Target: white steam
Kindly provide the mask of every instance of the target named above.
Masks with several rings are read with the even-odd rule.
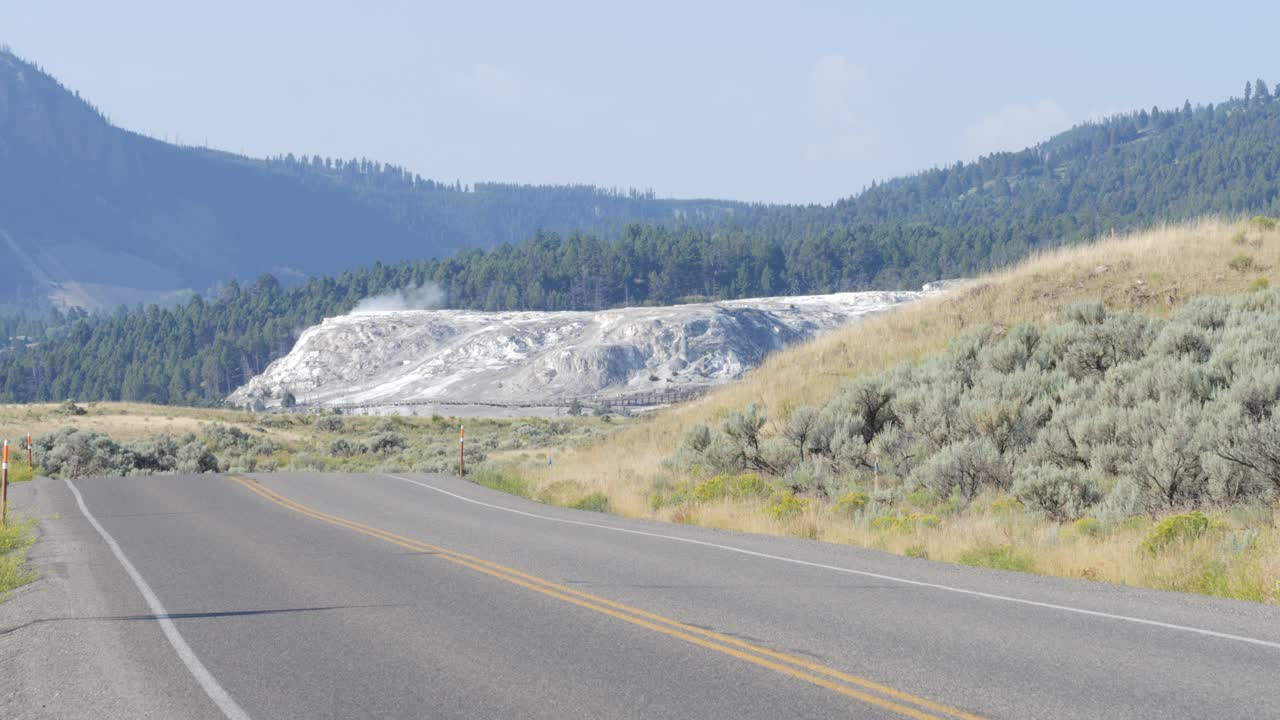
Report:
[[[352,314],[361,314],[410,310],[425,310],[442,308],[445,303],[445,294],[437,285],[428,284],[415,288],[407,288],[361,300],[352,310]]]

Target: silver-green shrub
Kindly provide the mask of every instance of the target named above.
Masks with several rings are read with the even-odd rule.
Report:
[[[1102,498],[1096,479],[1091,472],[1077,468],[1061,468],[1050,465],[1023,466],[1016,472],[1011,491],[1026,507],[1043,512],[1052,520],[1060,522],[1074,520],[1082,516]]]
[[[1055,516],[1074,517],[1098,501],[1097,478],[1108,478],[1114,487],[1093,510],[1099,519],[1114,520],[1140,513],[1242,503],[1275,502],[1280,493],[1280,290],[1263,290],[1229,298],[1202,298],[1162,320],[1125,312],[1110,312],[1100,303],[1077,304],[1064,309],[1057,324],[982,327],[954,341],[943,354],[848,383],[819,407],[799,408],[780,423],[767,424],[762,409],[754,405],[730,414],[718,430],[694,427],[669,463],[678,470],[699,465],[712,472],[754,471],[779,478],[803,464],[819,481],[796,484],[815,494],[878,474],[887,486],[924,486],[940,497],[971,499],[985,489],[1008,489],[1016,477],[1025,504]]]
[[[1142,489],[1135,480],[1127,478],[1121,478],[1105,496],[1094,512],[1097,518],[1105,523],[1112,524],[1120,522],[1126,519],[1147,512]]]
[[[35,438],[33,445],[34,456],[45,474],[51,477],[72,478],[141,475],[164,473],[199,473],[217,471],[217,460],[206,444],[190,434],[179,441],[166,434],[127,445],[121,445],[103,433],[71,428],[64,429]]]
[[[948,497],[955,491],[966,501],[970,501],[985,487],[1007,487],[1009,476],[1008,468],[997,449],[988,439],[970,439],[949,445],[933,455],[916,470],[913,477],[916,482],[942,498]]]

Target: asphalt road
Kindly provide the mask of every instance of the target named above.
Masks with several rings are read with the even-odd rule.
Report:
[[[215,476],[39,481],[14,488],[14,507],[39,519],[40,538],[31,555],[46,577],[0,605],[0,715],[4,717],[316,718],[1280,718],[1280,611],[1260,605],[951,566],[840,546],[652,523],[547,507],[442,476],[264,475],[252,479]]]

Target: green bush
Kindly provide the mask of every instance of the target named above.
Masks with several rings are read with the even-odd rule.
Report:
[[[728,485],[728,491],[730,496],[736,499],[744,499],[768,497],[773,491],[773,487],[760,475],[756,473],[744,473],[732,479]]]
[[[669,506],[680,505],[693,502],[693,484],[688,482],[672,483],[664,478],[654,483],[653,491],[650,496],[650,506],[653,511]]]
[[[352,442],[345,438],[338,438],[331,442],[329,447],[329,451],[332,456],[340,458],[346,458],[359,454],[364,450],[363,446]]]
[[[1031,555],[1020,552],[1011,545],[1006,544],[1002,545],[983,544],[962,553],[958,558],[958,562],[965,565],[1029,573],[1035,572],[1035,561]]]
[[[869,501],[869,497],[865,492],[857,491],[850,491],[843,494],[836,499],[834,506],[835,511],[840,514],[847,516],[852,516],[861,511],[865,508]]]
[[[1012,494],[1028,507],[1045,513],[1051,520],[1060,522],[1078,518],[1089,508],[1096,504],[1101,498],[1096,482],[1090,473],[1075,468],[1067,469],[1050,466],[1021,467],[1012,488]]]
[[[1229,268],[1242,274],[1258,268],[1256,261],[1252,256],[1244,254],[1240,254],[1233,257],[1228,263]]]
[[[212,472],[218,470],[218,460],[210,450],[207,443],[190,434],[179,441],[168,435],[162,435],[123,446],[105,434],[92,431],[65,428],[34,439],[34,452],[37,462],[47,476],[61,478],[77,478],[103,476],[122,476],[161,473],[197,473]]]
[[[217,423],[201,425],[201,436],[210,449],[215,452],[229,451],[239,454],[247,452],[254,448],[255,444],[254,438],[242,429]]]
[[[1102,523],[1096,518],[1082,518],[1073,523],[1073,528],[1078,535],[1089,537],[1098,537],[1102,535],[1104,531]]]
[[[649,507],[651,512],[656,512],[670,504],[669,500],[669,496],[661,492],[650,492],[649,499]]]
[[[990,508],[993,513],[1000,515],[1007,515],[1025,510],[1025,506],[1016,496],[1004,495],[1000,495],[992,501]]]
[[[763,512],[774,520],[778,521],[804,514],[809,508],[811,504],[810,499],[797,497],[793,495],[786,495],[780,497],[773,502],[763,508]]]
[[[193,474],[215,472],[219,469],[218,458],[203,444],[196,442],[191,442],[182,446],[178,451],[174,468],[177,472],[185,474]]]
[[[693,497],[696,502],[706,502],[727,496],[727,478],[723,475],[717,475],[695,486],[693,490]]]
[[[325,415],[317,419],[315,425],[317,429],[326,432],[342,432],[345,428],[345,424],[342,417],[335,415]]]
[[[1004,487],[1007,481],[1008,469],[995,445],[985,439],[970,439],[947,445],[922,464],[915,473],[915,480],[939,497],[946,497],[957,491],[966,502],[975,498],[982,489],[989,487]]]
[[[1278,219],[1260,215],[1252,217],[1249,224],[1264,231],[1271,231],[1277,228]]]
[[[910,504],[919,508],[928,508],[937,503],[937,497],[930,491],[926,489],[919,489],[907,495],[905,499]]]
[[[87,410],[76,404],[73,400],[69,399],[59,405],[54,411],[55,414],[67,416],[82,416],[87,414]]]
[[[581,498],[569,506],[574,509],[598,512],[608,512],[610,505],[608,496],[604,493],[600,492],[595,492]]]
[[[369,440],[366,444],[369,452],[374,453],[386,453],[397,452],[403,450],[407,447],[407,442],[403,435],[393,432],[383,432]]]
[[[696,502],[705,502],[726,497],[738,500],[766,497],[773,493],[773,487],[757,473],[745,473],[737,476],[724,474],[717,475],[694,486],[691,493],[692,499]]]
[[[1142,543],[1142,549],[1148,553],[1155,554],[1172,544],[1192,541],[1203,535],[1210,527],[1209,518],[1201,512],[1195,511],[1169,516],[1163,519],[1150,531]]]
[[[918,528],[932,528],[941,525],[941,519],[936,515],[924,513],[912,513],[908,514],[889,514],[878,516],[872,520],[870,525],[873,530],[888,532],[911,532]]]

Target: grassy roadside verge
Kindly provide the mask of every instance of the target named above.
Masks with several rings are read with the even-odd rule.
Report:
[[[11,463],[9,482],[14,483],[25,482],[33,480],[36,474],[35,469],[28,467],[24,461]]]
[[[26,550],[34,541],[33,522],[29,520],[16,521],[11,518],[9,524],[0,528],[0,601],[4,600],[10,591],[34,581],[37,574],[29,568],[26,561]]]
[[[478,468],[467,476],[468,481],[498,491],[537,501],[543,504],[597,512],[611,512],[609,497],[603,492],[590,490],[577,483],[569,482],[555,483],[542,487],[535,487],[522,475],[513,469],[511,465],[496,465],[491,463]]]
[[[1105,522],[1088,517],[1072,523],[1055,523],[1025,509],[1015,498],[1000,494],[985,494],[966,507],[922,493],[913,495],[904,508],[879,508],[862,498],[827,503],[793,497],[764,485],[756,495],[721,493],[722,487],[746,487],[759,482],[759,477],[717,478],[684,488],[667,488],[667,498],[678,495],[674,502],[651,500],[659,508],[643,513],[619,512],[607,494],[586,484],[565,479],[542,485],[532,482],[517,468],[486,466],[467,478],[480,485],[550,505],[750,533],[796,537],[869,548],[918,559],[1199,594],[1280,605],[1280,509],[1264,506],[1243,506],[1206,513],[1168,513],[1152,517],[1139,516]]]

